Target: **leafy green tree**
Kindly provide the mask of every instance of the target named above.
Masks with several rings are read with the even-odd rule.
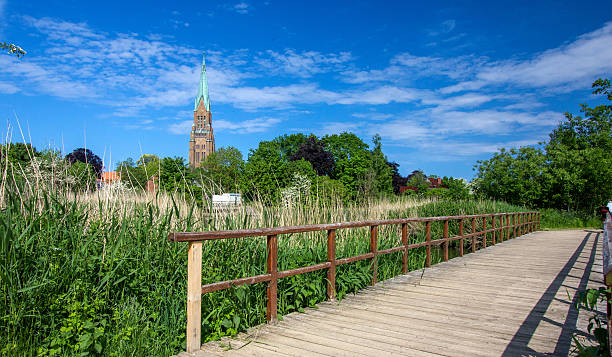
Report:
[[[213,187],[221,193],[226,192],[234,192],[239,191],[240,186],[240,182],[243,177],[245,164],[240,151],[234,147],[230,147],[218,149],[209,155],[202,164],[205,179],[213,183]],[[206,185],[205,181],[202,185]]]
[[[422,170],[414,170],[408,177],[407,182],[407,186],[417,187],[416,193],[420,195],[424,195],[428,191],[429,187],[429,183],[426,176]]]
[[[194,179],[193,172],[191,171],[186,163],[184,158],[180,157],[167,157],[160,160],[160,177],[159,175],[160,188],[168,192],[180,192],[188,195],[193,193],[193,186]]]
[[[549,140],[542,149],[530,147],[508,150],[503,149],[488,160],[478,162],[475,188],[478,194],[516,204],[580,211],[592,214],[595,207],[605,203],[612,195],[612,158],[612,106],[604,103],[593,108],[583,103],[580,110],[585,117],[575,116],[570,113],[565,113],[565,120],[552,131]],[[610,80],[599,79],[593,83],[593,93],[602,95],[609,102],[612,98]]]
[[[376,195],[385,194],[393,194],[393,182],[392,184],[393,174],[392,169],[387,164],[387,158],[382,151],[381,138],[377,133],[373,138],[374,148],[371,153],[371,169],[374,175],[374,187],[375,191],[371,193]]]
[[[520,147],[522,148],[507,150],[503,149],[488,160],[478,161],[477,170],[478,184],[477,191],[480,195],[500,200],[519,205],[536,206],[541,202],[542,180],[542,173],[546,162],[546,158],[542,150],[531,147]]]
[[[29,144],[21,143],[9,143],[5,145],[0,145],[0,159],[3,163],[7,158],[10,163],[16,164],[18,163],[23,165],[28,163],[35,157],[40,155],[33,146]]]
[[[371,182],[371,155],[368,145],[354,134],[345,132],[344,133],[325,136],[321,139],[326,145],[326,149],[331,152],[334,158],[335,166],[331,174],[330,178],[340,181],[346,190],[348,199],[353,199],[357,198],[360,191]]]
[[[463,200],[468,199],[470,195],[468,186],[467,185],[467,181],[463,179],[456,179],[452,177],[442,177],[442,185],[446,187],[446,192],[444,197],[453,200]]]
[[[249,157],[245,167],[245,179],[242,184],[243,190],[248,196],[266,201],[276,202],[279,197],[278,193],[286,180],[287,176],[286,169],[287,161],[283,159],[286,157],[281,150],[281,146],[278,141],[263,141],[259,143],[258,148],[250,151]]]
[[[307,141],[307,137],[304,134],[298,133],[297,134],[283,135],[276,138],[273,141],[277,146],[280,151],[281,155],[281,159],[285,162],[290,161],[290,157],[297,152],[302,145]]]
[[[118,163],[116,170],[120,173],[121,181],[129,187],[144,190],[146,187],[146,183],[149,178],[144,167],[140,165],[137,166],[132,158],[127,158],[126,160]]]

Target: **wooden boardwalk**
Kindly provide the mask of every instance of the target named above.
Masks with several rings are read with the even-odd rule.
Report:
[[[206,344],[195,354],[183,353],[179,356],[235,355],[240,356],[467,356],[568,356],[571,350],[571,335],[579,330],[585,331],[587,312],[577,313],[571,304],[577,290],[603,286],[601,246],[602,233],[595,231],[574,230],[538,232],[515,239],[439,264],[385,281],[343,299],[341,303],[327,302],[319,304],[317,309],[307,309],[305,313],[292,313],[274,325],[262,325],[234,338]]]

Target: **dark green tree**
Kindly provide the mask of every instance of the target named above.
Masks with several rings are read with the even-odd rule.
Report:
[[[326,175],[330,175],[334,167],[334,162],[333,155],[325,149],[325,144],[315,136],[311,135],[290,157],[291,162],[292,161],[303,159],[311,163],[318,176]]]
[[[76,162],[81,162],[90,165],[94,171],[97,177],[101,177],[102,172],[103,168],[103,164],[101,159],[89,149],[81,148],[77,148],[72,152],[64,157],[70,164],[74,164]]]

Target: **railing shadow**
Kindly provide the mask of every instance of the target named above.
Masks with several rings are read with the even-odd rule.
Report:
[[[581,291],[586,290],[589,280],[590,275],[594,265],[597,245],[601,231],[585,231],[587,233],[582,241],[563,268],[558,274],[546,290],[517,331],[501,356],[569,356],[571,347],[571,337],[573,333],[581,334],[576,329],[578,318],[578,312],[574,307],[577,297],[577,291]],[[593,234],[595,234],[595,238],[584,270],[577,289],[574,293],[571,301],[565,300],[570,306],[564,322],[562,323],[552,320],[544,316],[550,305],[561,288],[563,288],[565,279],[569,276],[572,269],[577,262],[586,247],[588,242]],[[544,353],[538,352],[529,347],[528,345],[536,330],[541,322],[546,322],[561,327],[562,331],[557,341],[554,353]]]

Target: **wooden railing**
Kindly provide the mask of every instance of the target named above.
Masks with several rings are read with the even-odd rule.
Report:
[[[603,223],[603,250],[602,248],[603,256],[603,268],[604,282],[608,291],[612,290],[612,262],[611,258],[612,240],[612,217],[610,212],[607,212],[605,221]],[[606,292],[607,302],[607,315],[608,331],[609,341],[612,341],[612,307],[610,303],[611,294]],[[609,350],[612,355],[612,344],[609,344]]]
[[[372,279],[371,284],[377,284],[377,256],[402,251],[402,273],[408,273],[408,250],[425,247],[426,252],[425,267],[431,266],[431,246],[443,244],[443,261],[449,260],[449,242],[459,240],[459,256],[463,255],[464,239],[471,239],[472,252],[477,250],[477,240],[482,237],[482,247],[487,248],[487,234],[491,235],[493,244],[537,230],[540,226],[540,212],[521,212],[512,213],[414,218],[363,221],[256,229],[195,232],[175,232],[169,234],[169,240],[176,242],[189,242],[188,259],[186,352],[194,352],[200,349],[201,333],[201,304],[202,294],[227,289],[233,286],[245,285],[267,282],[267,321],[275,321],[277,317],[277,289],[278,279],[320,270],[327,269],[327,297],[331,300],[335,299],[336,266],[371,258]],[[202,286],[202,241],[248,237],[267,236],[267,253],[266,274],[213,283]],[[285,234],[309,232],[327,231],[327,262],[278,272],[278,235]],[[370,235],[370,252],[340,259],[336,259],[336,230],[353,228],[369,227]],[[378,251],[378,226],[401,225],[401,245]],[[425,241],[411,244],[408,241],[408,223],[425,223]],[[440,221],[444,223],[442,237],[438,239],[431,239],[431,223]],[[449,238],[449,221],[458,221],[459,229],[458,235]],[[471,233],[464,234],[464,221],[471,222]],[[482,219],[482,229],[477,232],[477,222]],[[488,220],[491,228],[487,229]]]

